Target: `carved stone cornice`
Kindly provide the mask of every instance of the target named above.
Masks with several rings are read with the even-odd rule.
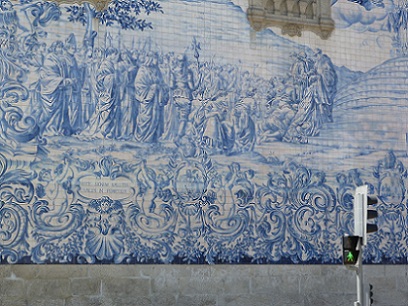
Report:
[[[110,2],[110,0],[52,0],[52,1],[57,3],[58,4],[75,4],[80,5],[86,3],[88,3],[94,6],[97,11],[101,11],[107,9],[108,6]]]
[[[302,31],[307,30],[312,31],[323,39],[327,39],[330,35],[334,28],[334,22],[331,18],[331,11],[330,0],[249,0],[249,6],[247,10],[247,17],[253,29],[257,31],[270,27],[278,27],[282,30],[282,34],[286,34],[290,36],[301,36]]]

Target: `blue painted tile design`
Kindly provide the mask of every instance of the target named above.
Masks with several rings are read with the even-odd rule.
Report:
[[[380,196],[378,225],[381,230],[370,236],[365,259],[368,263],[407,263],[407,101],[406,76],[408,72],[408,59],[405,57],[405,43],[396,36],[396,56],[364,73],[346,67],[335,67],[330,56],[307,46],[299,46],[269,31],[260,34],[272,39],[281,55],[267,61],[275,68],[267,77],[248,69],[245,61],[256,60],[251,55],[238,63],[229,57],[220,60],[216,57],[209,58],[205,36],[189,35],[185,52],[179,51],[179,41],[174,40],[166,52],[157,39],[154,23],[124,17],[124,3],[115,2],[110,11],[97,14],[89,5],[59,7],[49,2],[2,2],[0,9],[0,259],[2,263],[341,263],[341,235],[352,232],[353,189],[361,184],[369,184],[371,192]],[[165,20],[182,13],[165,11],[157,2],[145,8]],[[230,3],[212,2],[230,10],[232,19],[245,19],[245,13]],[[118,29],[150,29],[151,39],[134,40],[134,32],[120,32]],[[106,35],[92,27],[91,16],[100,17],[107,30]],[[74,25],[78,31],[64,32],[61,25]],[[186,5],[199,5],[198,2],[182,2]],[[215,55],[222,59],[223,48]],[[57,23],[62,33],[55,33]]]

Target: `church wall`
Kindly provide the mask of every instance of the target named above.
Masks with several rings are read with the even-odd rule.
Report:
[[[353,197],[356,186],[367,185],[370,193],[378,196],[378,231],[370,235],[363,255],[367,277],[374,285],[378,305],[406,305],[407,264],[407,96],[406,78],[408,71],[406,32],[403,27],[406,10],[402,2],[331,3],[332,30],[324,33],[312,27],[305,29],[255,19],[250,14],[254,1],[174,1],[155,1],[138,13],[121,3],[110,5],[116,13],[96,12],[91,4],[73,5],[31,1],[4,1],[0,7],[0,143],[0,246],[1,304],[10,305],[74,305],[344,305],[355,301],[355,274],[342,266],[342,235],[353,233]],[[302,2],[300,7],[309,18],[319,10]],[[271,13],[270,2],[264,12]]]

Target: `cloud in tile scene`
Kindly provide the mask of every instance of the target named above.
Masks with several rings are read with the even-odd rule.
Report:
[[[361,32],[370,31],[368,32],[388,31],[387,24],[389,14],[393,9],[394,5],[392,1],[386,0],[380,2],[360,1],[362,4],[344,0],[340,1],[336,1],[332,6],[332,17],[336,24],[336,28],[347,28],[351,27],[355,30]]]

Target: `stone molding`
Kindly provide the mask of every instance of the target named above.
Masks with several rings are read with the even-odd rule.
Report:
[[[52,1],[57,3],[58,4],[75,4],[80,5],[86,3],[88,3],[94,6],[97,11],[101,11],[107,9],[108,6],[110,2],[110,0],[52,0]]]
[[[334,28],[334,22],[331,17],[331,9],[330,0],[249,0],[249,6],[247,10],[247,17],[253,29],[257,31],[270,27],[278,27],[282,29],[282,34],[286,34],[290,36],[301,36],[302,31],[308,30],[313,32],[323,39],[328,39]]]

